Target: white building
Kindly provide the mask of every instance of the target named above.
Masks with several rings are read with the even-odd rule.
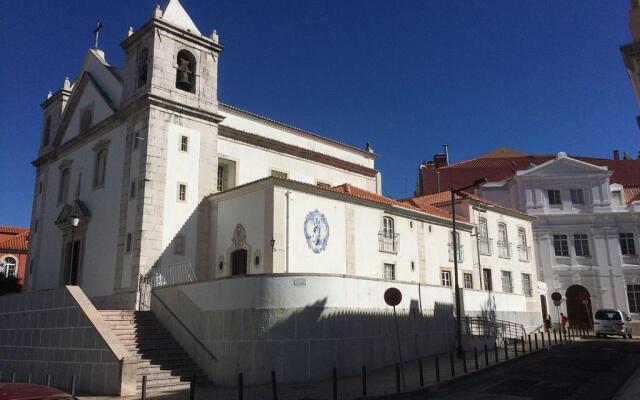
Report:
[[[330,367],[359,368],[356,358],[372,367],[394,363],[396,346],[387,329],[390,308],[381,301],[384,290],[394,285],[402,290],[403,346],[414,356],[449,350],[453,342],[453,266],[450,213],[427,204],[397,201],[381,196],[381,177],[374,164],[376,156],[370,148],[359,149],[217,102],[217,68],[222,48],[217,34],[203,36],[177,0],[171,0],[165,10],[157,9],[150,20],[120,43],[125,53],[123,68],[110,66],[102,50],[89,50],[78,75],[44,101],[43,129],[34,196],[28,289],[33,291],[77,284],[98,308],[150,308],[210,377],[233,384],[237,367],[262,373],[250,377],[257,382],[268,378],[261,372],[279,369],[288,381],[323,377]],[[460,282],[470,283],[464,290],[464,313],[514,321],[534,330],[541,324],[533,260],[522,262],[495,260],[493,282],[497,286],[503,270],[512,273],[508,291],[482,287],[473,232],[477,212],[487,212],[493,222],[505,219],[513,232],[520,223],[530,238],[530,220],[516,212],[474,203],[458,220]],[[204,359],[193,340],[217,355],[215,360]],[[301,368],[319,360],[321,369]],[[357,351],[355,358],[343,359],[347,351]],[[274,353],[296,358],[282,361]],[[149,294],[150,286],[161,286]]]
[[[613,307],[636,313],[640,311],[640,273],[637,249],[640,232],[640,201],[638,187],[624,187],[620,184],[610,182],[611,172],[608,168],[572,158],[561,152],[555,158],[524,170],[518,170],[511,179],[498,182],[488,182],[480,188],[481,195],[491,200],[519,209],[536,218],[534,225],[535,247],[539,264],[539,279],[547,284],[550,292],[559,291],[567,300],[562,306],[573,324],[588,326],[593,308]],[[586,309],[581,300],[586,294],[591,299]]]

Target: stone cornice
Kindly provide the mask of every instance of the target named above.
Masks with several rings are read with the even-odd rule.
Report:
[[[218,130],[218,135],[230,139],[235,140],[258,147],[264,148],[289,155],[316,162],[370,177],[375,177],[378,172],[377,170],[314,151],[297,146],[278,141],[262,136],[221,125]]]
[[[215,123],[219,123],[225,118],[218,114],[198,108],[190,106],[152,94],[147,94],[145,97],[149,103],[151,105],[177,112],[181,114],[188,115],[200,119]]]
[[[125,50],[150,30],[156,28],[168,32],[194,44],[198,45],[216,53],[222,52],[223,47],[212,40],[202,36],[183,30],[168,23],[159,18],[154,18],[151,19],[131,35],[121,42],[120,46]]]

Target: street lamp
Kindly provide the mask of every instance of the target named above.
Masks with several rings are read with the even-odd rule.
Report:
[[[79,216],[73,214],[69,216],[69,222],[71,226],[71,245],[69,261],[69,271],[68,284],[77,284],[77,282],[73,282],[72,279],[75,274],[73,270],[74,258],[75,247],[74,238],[75,231],[79,224],[80,220]]]
[[[455,293],[456,325],[456,331],[457,353],[458,358],[464,358],[464,350],[462,346],[462,320],[461,311],[460,290],[458,274],[458,248],[456,226],[455,199],[455,195],[459,193],[462,197],[462,192],[467,189],[474,187],[486,182],[486,178],[477,179],[473,184],[458,189],[450,188],[451,202],[452,226],[453,261],[454,261]]]

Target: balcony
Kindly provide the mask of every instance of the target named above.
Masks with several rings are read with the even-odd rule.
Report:
[[[457,250],[457,254],[458,262],[463,262],[464,260],[463,245],[459,244]],[[449,243],[448,245],[449,261],[452,262],[454,261],[453,243]]]
[[[524,262],[528,262],[530,261],[531,247],[529,246],[524,246],[518,245],[517,247],[518,251],[518,255],[519,261]]]
[[[399,240],[398,238],[399,234],[391,234],[380,231],[378,234],[379,246],[379,252],[391,253],[396,254],[398,251]]]
[[[499,241],[497,242],[498,252],[498,256],[501,258],[511,258],[511,243],[504,241]]]
[[[484,255],[488,256],[492,255],[493,239],[486,237],[479,236],[478,239],[478,245],[480,255]]]

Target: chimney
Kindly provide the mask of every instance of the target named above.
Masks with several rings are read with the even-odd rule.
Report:
[[[444,153],[438,153],[433,155],[433,162],[435,166],[436,170],[438,168],[444,167],[448,165],[447,159],[447,155]]]
[[[613,160],[619,160],[620,158],[619,150],[615,149],[617,150],[613,150]]]

